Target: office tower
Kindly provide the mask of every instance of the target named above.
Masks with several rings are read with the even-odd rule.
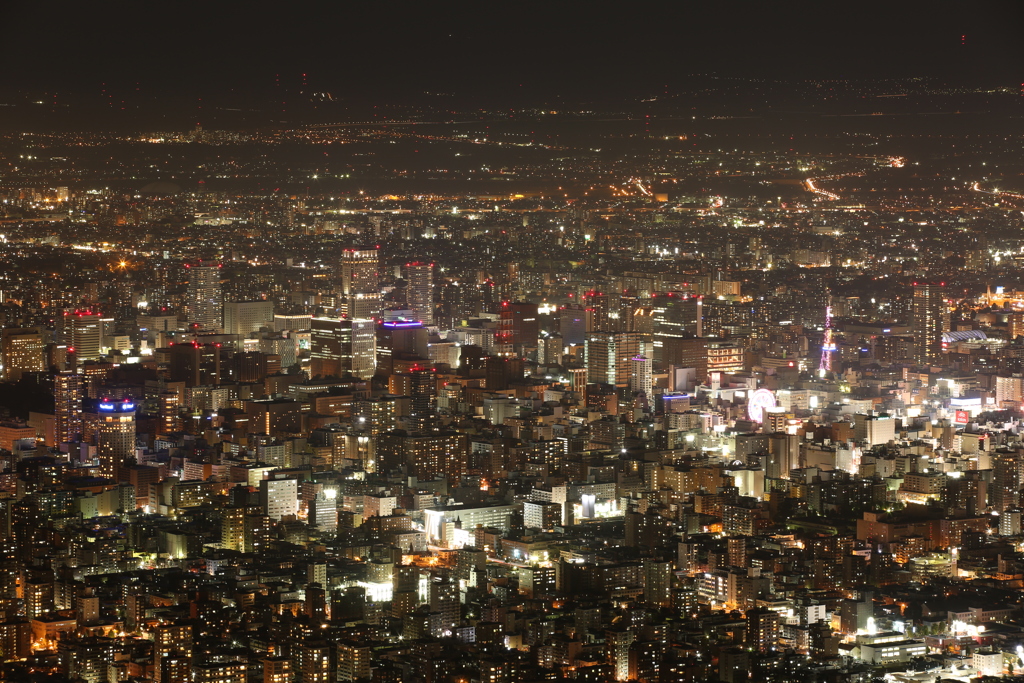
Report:
[[[695,382],[702,383],[706,381],[708,369],[708,339],[699,337],[687,338],[676,336],[665,336],[660,338],[655,336],[654,343],[656,355],[658,351],[658,345],[661,344],[661,359],[662,367],[691,368],[695,370]]]
[[[126,459],[135,455],[135,441],[136,435],[135,414],[136,406],[130,398],[115,402],[105,399],[98,404],[99,421],[97,432],[97,453],[100,463],[100,476],[109,479],[115,479],[119,467]]]
[[[72,313],[65,313],[63,320],[63,341],[66,345],[69,353],[74,353],[77,363],[89,360],[99,360],[102,340],[101,314],[90,311],[81,311],[77,310]]]
[[[428,354],[428,343],[429,335],[422,322],[416,321],[393,321],[380,323],[377,330],[377,363],[380,374],[387,375],[393,374],[396,360],[405,359],[418,359],[426,361]]]
[[[651,359],[641,356],[635,356],[629,360],[630,370],[629,388],[631,393],[636,394],[641,394],[646,397],[650,402],[653,398],[653,376],[652,363]]]
[[[225,302],[223,316],[223,329],[226,334],[240,335],[246,337],[258,332],[263,327],[270,327],[274,319],[274,303],[270,301],[259,300],[253,301]]]
[[[589,322],[587,331],[619,332],[625,330],[624,321],[621,317],[621,295],[617,293],[610,293],[591,291],[583,294],[583,303],[586,308]]]
[[[587,331],[587,313],[582,307],[576,306],[566,306],[559,309],[559,333],[563,339],[565,346],[581,346],[585,344]]]
[[[82,432],[82,376],[78,374],[69,372],[60,372],[54,378],[55,418],[55,436],[57,443],[65,443],[78,441]]]
[[[341,263],[341,290],[344,300],[343,306],[349,318],[375,318],[379,316],[381,300],[379,280],[379,250],[373,246],[368,248],[347,249],[342,252]]]
[[[524,362],[522,358],[516,357],[492,357],[487,358],[485,362],[485,378],[486,388],[490,391],[501,391],[508,390],[515,381],[524,379]]]
[[[744,347],[738,343],[721,341],[719,342],[709,342],[707,346],[707,371],[708,377],[713,373],[733,373],[742,372],[745,366]]]
[[[273,326],[275,332],[281,332],[287,330],[308,330],[310,327],[312,316],[308,314],[275,314],[273,317]]]
[[[186,265],[188,281],[187,306],[188,319],[189,323],[198,325],[202,330],[220,330],[222,326],[223,303],[221,281],[221,270],[219,266]]]
[[[168,379],[173,382],[184,382],[186,387],[213,385],[219,385],[222,380],[221,355],[222,347],[218,344],[201,344],[197,342],[177,344],[169,346]]]
[[[412,262],[406,264],[403,269],[404,278],[407,282],[407,289],[408,307],[415,312],[416,318],[426,326],[432,326],[434,322],[434,308],[433,263]]]
[[[914,338],[914,361],[920,364],[936,363],[942,352],[942,333],[949,330],[950,318],[945,289],[942,285],[928,284],[915,284],[913,288],[913,296],[911,304],[911,320]]]
[[[643,335],[633,332],[592,332],[587,335],[586,350],[586,363],[590,382],[625,387],[629,386],[631,369],[630,360],[635,357],[645,355],[647,344],[643,339]]]
[[[376,338],[375,321],[368,319],[354,319],[314,318],[312,322],[311,339],[311,357],[310,372],[311,376],[334,376],[338,377],[349,374],[365,379],[372,377],[376,368]]]
[[[10,382],[17,382],[24,372],[41,372],[47,369],[44,338],[39,328],[13,328],[4,330],[0,339],[0,349],[2,349],[2,364],[3,378]]]
[[[520,302],[503,302],[499,314],[498,329],[495,335],[495,343],[501,345],[524,345],[531,346],[537,344],[539,334],[538,305],[534,303]]]

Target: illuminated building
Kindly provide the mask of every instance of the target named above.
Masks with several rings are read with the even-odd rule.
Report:
[[[263,669],[263,683],[293,683],[291,661],[288,657],[272,657],[262,659],[261,662]]]
[[[708,377],[714,373],[733,373],[742,372],[744,368],[744,348],[739,344],[732,342],[709,342],[707,346],[707,371]]]
[[[260,482],[260,500],[263,510],[271,519],[278,521],[285,517],[294,516],[298,510],[298,481],[294,479],[265,479]]]
[[[437,434],[427,435],[407,434],[401,431],[382,434],[379,438],[377,448],[378,461],[388,470],[406,466],[409,474],[423,481],[434,479],[437,475],[443,475],[450,481],[458,479],[465,471],[467,459],[465,437],[460,434]]]
[[[343,681],[369,680],[371,676],[371,649],[368,645],[351,642],[339,642],[337,648],[338,667],[337,680]]]
[[[221,270],[219,266],[186,265],[188,281],[187,302],[188,321],[193,324],[197,324],[202,330],[220,330],[223,325],[223,302],[221,282]]]
[[[631,359],[638,356],[645,356],[648,344],[644,340],[642,334],[633,332],[592,332],[587,335],[586,348],[586,362],[589,382],[622,387],[629,387],[631,371]]]
[[[406,264],[403,269],[403,275],[407,282],[407,296],[409,308],[413,310],[416,318],[426,326],[432,326],[434,322],[434,304],[433,263],[412,262]]]
[[[100,464],[100,477],[114,479],[117,475],[119,466],[127,459],[135,455],[136,437],[135,412],[136,406],[129,398],[119,402],[104,400],[98,404],[97,453]]]
[[[4,329],[0,342],[2,349],[2,362],[3,378],[10,382],[17,382],[24,372],[41,372],[46,370],[45,344],[42,333],[39,328]]]
[[[379,252],[377,248],[363,248],[359,249],[347,249],[342,252],[341,263],[341,292],[344,298],[344,310],[351,319],[369,319],[376,318],[380,312],[381,299],[379,279]]]
[[[415,359],[426,360],[429,354],[428,345],[429,336],[423,322],[417,321],[387,321],[380,324],[377,331],[377,362],[379,374],[388,375],[394,373],[396,361],[403,359]]]
[[[69,372],[61,372],[54,376],[55,417],[55,436],[57,443],[70,443],[78,440],[83,432],[82,419],[82,376],[78,374]]]
[[[653,398],[653,388],[652,365],[651,359],[641,356],[636,356],[630,359],[630,374],[629,387],[631,393],[643,395],[650,402]]]
[[[170,381],[177,382],[184,382],[186,387],[217,385],[221,383],[223,375],[221,365],[222,357],[220,344],[201,344],[197,342],[175,344],[169,347],[168,373]]]
[[[294,668],[294,683],[332,683],[335,677],[332,647],[325,641],[312,641],[308,640],[294,644]]]
[[[746,611],[747,626],[747,646],[752,650],[764,652],[774,650],[778,644],[780,625],[780,616],[778,612],[764,608],[758,608]]]
[[[191,683],[247,683],[247,664],[243,662],[212,662],[193,665]]]
[[[191,664],[193,644],[192,625],[161,624],[153,630],[153,659],[156,683],[186,683],[191,676]]]
[[[245,337],[257,332],[263,327],[270,327],[274,318],[274,303],[270,301],[258,300],[255,301],[225,302],[223,310],[223,325],[224,333],[238,335]]]
[[[376,334],[374,321],[369,319],[355,319],[314,318],[312,322],[310,375],[314,377],[338,377],[350,374],[363,379],[371,378],[376,370]]]
[[[913,290],[911,317],[914,339],[914,361],[920,364],[927,364],[937,362],[942,352],[942,333],[949,330],[950,319],[944,286],[932,284],[915,284]]]
[[[77,362],[99,359],[102,340],[102,329],[101,316],[97,313],[90,311],[76,311],[72,313],[65,313],[63,320],[63,341],[68,348],[68,353],[74,353]]]

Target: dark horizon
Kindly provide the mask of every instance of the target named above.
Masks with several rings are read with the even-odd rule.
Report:
[[[503,103],[523,99],[523,105],[560,100],[616,101],[625,96],[643,96],[682,87],[693,74],[776,80],[930,78],[949,85],[1015,85],[1023,82],[1024,47],[1015,35],[1024,13],[1019,2],[976,2],[969,8],[949,3],[856,3],[825,9],[818,3],[759,4],[744,2],[642,6],[616,12],[585,6],[479,6],[459,3],[383,11],[375,5],[350,5],[328,10],[308,4],[290,4],[281,12],[244,10],[232,4],[191,5],[173,14],[112,2],[100,13],[93,6],[20,4],[8,10],[9,30],[0,53],[11,69],[0,94],[9,99],[20,94],[47,99],[223,99],[241,103],[313,93],[329,93],[336,101],[419,104],[449,97]]]

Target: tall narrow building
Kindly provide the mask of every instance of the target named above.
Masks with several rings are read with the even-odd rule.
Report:
[[[407,283],[407,289],[408,307],[414,311],[417,319],[427,326],[434,325],[434,308],[433,263],[417,262],[406,263],[403,269],[403,273]]]
[[[68,353],[73,353],[77,362],[99,359],[103,333],[100,313],[89,310],[77,310],[72,313],[65,313],[63,320],[63,341],[67,347]]]
[[[136,432],[135,417],[136,406],[132,400],[127,398],[118,402],[103,399],[98,405],[99,421],[97,433],[97,453],[100,463],[100,476],[109,479],[115,478],[119,467],[127,458],[134,456]]]
[[[929,364],[937,361],[942,354],[942,333],[949,330],[950,319],[945,289],[942,285],[930,284],[914,284],[911,313],[914,339],[914,360],[920,364]]]
[[[79,441],[82,431],[82,414],[83,376],[76,373],[70,372],[60,372],[54,378],[55,418],[55,437],[57,443],[67,443]]]
[[[199,325],[203,330],[220,330],[223,325],[223,299],[221,283],[221,270],[219,266],[208,266],[187,264],[188,288],[188,323]]]
[[[381,299],[379,280],[379,251],[375,246],[365,248],[347,249],[342,252],[341,265],[341,292],[343,296],[343,308],[349,317],[354,319],[375,318],[379,316]]]

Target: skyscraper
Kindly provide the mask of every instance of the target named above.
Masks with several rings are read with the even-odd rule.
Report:
[[[414,311],[418,320],[428,327],[434,324],[434,308],[433,263],[411,262],[404,265],[404,276],[407,282],[407,295],[409,308]]]
[[[115,403],[106,398],[98,404],[99,420],[97,435],[97,453],[100,463],[100,476],[110,479],[115,478],[119,466],[128,458],[134,455],[136,434],[135,417],[136,406],[130,398]]]
[[[913,289],[912,310],[912,322],[914,338],[915,362],[922,364],[934,363],[940,357],[942,350],[942,333],[949,330],[950,320],[945,290],[942,285],[928,284],[915,284]]]
[[[364,379],[372,377],[376,368],[376,333],[374,320],[368,319],[354,319],[314,318],[312,322],[311,343],[311,361],[310,372],[311,376],[341,376],[348,373]]]
[[[54,377],[55,419],[55,436],[57,443],[64,443],[77,441],[82,431],[82,376],[76,373],[68,372],[61,372]]]
[[[69,353],[74,353],[77,362],[99,359],[102,339],[102,328],[101,317],[99,313],[87,310],[77,310],[72,313],[65,313],[63,320],[63,340],[67,347]]]
[[[222,311],[223,303],[221,283],[221,271],[219,266],[186,265],[188,277],[188,322],[197,324],[204,330],[218,330],[222,328]]]
[[[503,302],[499,314],[499,326],[494,341],[498,345],[536,345],[539,337],[538,307],[537,303],[517,302]],[[499,355],[506,355],[500,351]]]
[[[342,252],[341,265],[341,292],[344,298],[344,309],[350,318],[375,318],[379,315],[381,299],[379,281],[379,250],[375,247],[347,249]]]
[[[649,402],[653,399],[653,393],[652,360],[644,356],[640,355],[629,359],[630,369],[629,390],[635,394],[639,393],[644,395]]]
[[[633,332],[592,332],[587,335],[586,348],[586,362],[590,382],[606,384],[622,387],[629,386],[631,370],[630,360],[637,356],[645,355],[647,345],[642,334]]]
[[[2,349],[3,378],[10,382],[17,382],[24,372],[37,372],[46,370],[45,345],[41,330],[37,328],[14,328],[4,330],[0,342]]]

